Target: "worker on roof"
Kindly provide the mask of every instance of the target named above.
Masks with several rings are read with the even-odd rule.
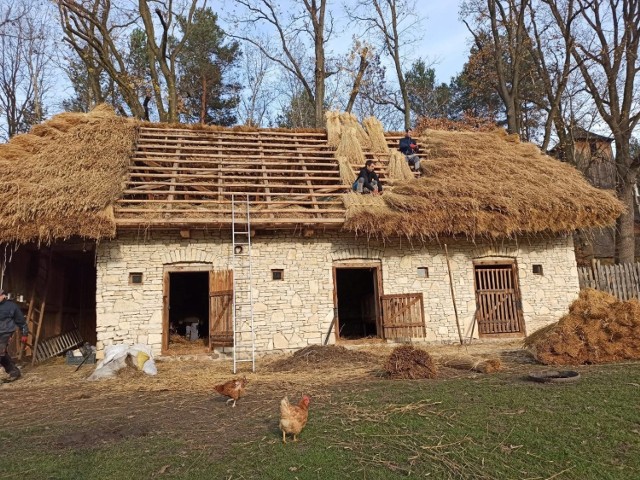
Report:
[[[417,153],[419,149],[416,141],[411,137],[412,131],[411,129],[407,129],[404,137],[400,139],[399,146],[399,151],[404,154],[407,161],[410,167],[415,171],[420,171],[420,159]]]
[[[367,160],[364,167],[360,171],[355,181],[352,186],[353,190],[359,193],[377,195],[382,193],[382,184],[375,170],[375,162],[372,160]]]
[[[0,364],[9,376],[11,381],[16,380],[21,376],[21,371],[17,368],[8,352],[8,348],[11,338],[15,331],[16,327],[20,327],[22,334],[22,342],[27,343],[28,328],[20,307],[8,299],[4,290],[0,288]]]

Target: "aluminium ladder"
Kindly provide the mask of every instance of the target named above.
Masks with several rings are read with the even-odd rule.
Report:
[[[253,372],[255,372],[255,337],[253,311],[252,278],[250,206],[248,194],[244,199],[238,199],[232,194],[232,244],[233,274],[233,306],[232,310],[233,338],[233,373],[237,373],[237,364],[241,362],[251,362]]]

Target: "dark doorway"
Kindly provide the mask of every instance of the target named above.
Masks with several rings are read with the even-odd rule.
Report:
[[[378,336],[377,320],[378,316],[377,287],[377,268],[336,268],[336,282],[338,314],[339,336],[344,339],[355,339],[373,336]]]
[[[169,348],[180,347],[187,349],[191,346],[197,348],[208,347],[209,337],[209,274],[206,270],[201,272],[169,272]]]

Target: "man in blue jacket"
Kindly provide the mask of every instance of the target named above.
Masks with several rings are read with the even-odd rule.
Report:
[[[400,152],[404,154],[407,161],[409,165],[414,171],[419,171],[420,165],[420,159],[417,154],[418,148],[416,141],[411,137],[412,130],[407,128],[406,132],[405,137],[401,138],[399,144],[399,148]]]
[[[17,327],[20,327],[22,334],[22,342],[26,344],[28,331],[26,322],[21,310],[15,303],[7,299],[6,292],[0,288],[0,364],[9,375],[11,380],[16,380],[21,377],[21,372],[15,365],[8,352],[8,348],[11,338]]]

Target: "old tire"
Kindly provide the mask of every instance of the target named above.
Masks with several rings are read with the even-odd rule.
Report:
[[[543,383],[574,383],[580,379],[580,374],[577,372],[568,370],[564,371],[550,370],[544,371],[536,372],[529,374],[528,379],[536,382]]]

